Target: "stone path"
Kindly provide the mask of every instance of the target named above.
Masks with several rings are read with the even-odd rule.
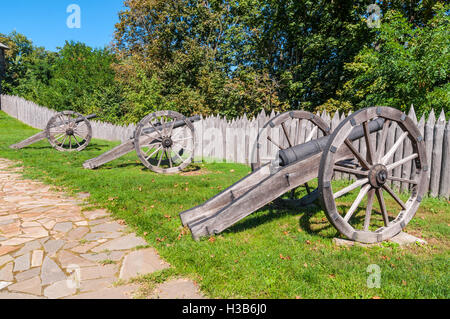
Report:
[[[162,260],[153,248],[148,248],[147,242],[133,233],[128,232],[123,222],[113,220],[105,210],[81,211],[82,200],[68,197],[63,194],[50,191],[50,187],[35,181],[25,180],[20,176],[20,169],[10,167],[15,163],[0,158],[0,299],[41,298],[121,299],[134,297],[140,285],[128,283],[130,279],[170,267],[171,266]],[[175,279],[157,286],[149,298],[204,298],[191,280]]]

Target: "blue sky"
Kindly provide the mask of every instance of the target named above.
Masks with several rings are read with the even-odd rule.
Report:
[[[111,43],[113,38],[114,26],[118,21],[118,13],[123,7],[123,0],[16,0],[8,1],[2,0],[0,6],[0,33],[8,34],[14,30],[25,35],[32,40],[35,45],[44,47],[49,50],[55,51],[57,47],[63,46],[66,40],[71,40],[83,42],[93,47],[102,47]],[[77,4],[81,10],[81,28],[68,28],[66,22],[71,13],[66,13],[67,7],[72,4]]]

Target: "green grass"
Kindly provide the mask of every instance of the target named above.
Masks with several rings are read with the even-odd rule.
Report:
[[[336,247],[331,241],[338,233],[328,222],[323,211],[319,207],[291,208],[273,203],[256,212],[217,237],[204,239],[198,242],[193,241],[188,230],[182,227],[178,216],[179,212],[202,203],[250,172],[248,166],[232,164],[194,164],[187,175],[158,175],[144,168],[134,152],[93,171],[81,168],[83,162],[100,154],[118,144],[93,139],[89,148],[80,153],[68,154],[54,151],[45,140],[22,150],[10,150],[8,146],[34,134],[38,131],[28,127],[0,112],[0,157],[23,162],[25,177],[40,180],[63,189],[69,193],[90,192],[89,206],[108,208],[116,218],[122,219],[159,251],[160,255],[173,266],[165,276],[144,278],[150,285],[165,278],[181,276],[189,277],[198,282],[203,292],[210,297],[219,298],[370,298],[377,296],[384,298],[450,298],[449,281],[450,206],[448,201],[429,198],[424,199],[416,216],[407,227],[407,232],[421,236],[430,243],[424,246],[415,245],[403,249],[394,244],[384,244],[379,247]],[[381,267],[381,288],[368,289],[366,268],[374,263]],[[347,195],[341,204],[350,205],[352,197]]]

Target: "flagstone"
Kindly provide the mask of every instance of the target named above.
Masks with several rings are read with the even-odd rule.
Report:
[[[82,221],[74,223],[78,226],[88,226],[88,222],[86,221]]]
[[[80,245],[80,241],[70,241],[66,243],[63,248],[65,250],[69,250]]]
[[[2,241],[2,245],[7,246],[14,246],[21,245],[28,242],[32,241],[36,238],[28,237],[23,238],[21,237],[16,237],[3,242]],[[1,256],[1,251],[0,253]],[[0,249],[1,250],[1,247]]]
[[[70,250],[77,253],[84,254],[90,250],[100,244],[96,242],[92,242],[90,243],[89,243],[77,246],[71,247]]]
[[[44,298],[28,294],[16,293],[4,292],[0,292],[0,300],[4,300],[9,299],[13,300],[24,299],[42,299]]]
[[[32,260],[31,267],[39,267],[41,266],[43,261],[44,251],[42,250],[34,250],[32,254]]]
[[[44,228],[40,226],[41,227],[32,227],[24,228],[22,229],[24,233],[21,237],[28,237],[39,238],[46,237],[49,235],[47,230]]]
[[[12,284],[12,282],[10,282],[0,281],[0,291],[5,288]]]
[[[125,252],[121,251],[113,251],[109,252],[84,254],[81,255],[82,257],[95,262],[105,261],[106,260],[119,261],[125,254]]]
[[[44,248],[47,253],[49,254],[53,254],[57,252],[65,243],[65,241],[63,240],[49,240],[44,244]]]
[[[3,236],[8,237],[16,236],[21,234],[22,233],[20,227],[20,221],[16,221],[16,222],[6,225],[4,225],[0,226],[0,232],[1,232]]]
[[[80,284],[80,292],[87,292],[112,287],[115,281],[116,281],[114,277],[107,277],[109,278],[104,278],[89,280],[81,281]]]
[[[41,274],[42,281],[42,285],[46,285],[54,283],[58,281],[65,280],[66,276],[56,263],[50,258],[49,257],[45,257],[42,267]]]
[[[54,225],[55,227],[56,222],[55,220],[51,220],[42,224],[47,230],[49,230],[53,229]]]
[[[40,223],[36,222],[25,222],[20,226],[25,227],[40,227],[41,225]]]
[[[58,260],[60,264],[63,268],[67,268],[72,265],[76,265],[78,267],[88,267],[95,266],[96,264],[88,260],[87,260],[67,251],[64,250],[60,252],[58,256]]]
[[[156,251],[152,248],[149,248],[131,252],[125,256],[120,273],[119,278],[124,280],[128,280],[132,278],[168,268],[171,266],[160,259],[160,258]]]
[[[117,265],[112,264],[108,264],[108,265],[92,267],[81,268],[80,271],[80,278],[82,281],[87,280],[96,279],[100,278],[115,277],[116,272],[117,273],[119,269]]]
[[[68,299],[90,299],[88,300],[97,299],[132,299],[134,293],[138,290],[139,286],[135,284],[127,285],[116,287],[101,289],[94,292],[84,293],[66,298]]]
[[[8,225],[13,223],[16,221],[13,219],[5,219],[7,220],[0,221],[0,225]]]
[[[81,227],[74,229],[69,232],[66,237],[69,240],[80,240],[85,234],[89,232],[89,228],[85,227]]]
[[[91,226],[100,225],[98,224],[106,223],[111,221],[111,218],[107,217],[109,218],[105,218],[94,220],[87,221],[89,222],[87,223]]]
[[[91,231],[94,232],[108,232],[110,233],[119,231],[123,231],[125,227],[121,225],[116,222],[112,222],[108,223],[105,223],[97,225],[93,227],[91,227]]]
[[[7,263],[13,260],[13,258],[9,255],[3,255],[5,256],[1,256],[0,259],[0,267],[1,267]]]
[[[17,250],[21,247],[19,246],[8,246],[4,243],[6,242],[2,242],[2,246],[0,246],[0,257],[7,254]]]
[[[14,264],[14,272],[23,271],[28,270],[30,267],[30,254],[29,252],[17,258],[16,257]]]
[[[137,237],[133,234],[132,234],[125,236],[114,239],[97,247],[91,250],[94,252],[101,252],[105,250],[125,250],[134,248],[138,246],[144,246],[148,245],[146,241],[141,238]]]
[[[36,267],[20,273],[16,274],[15,278],[17,282],[23,281],[40,275],[40,267]]]
[[[73,227],[73,226],[72,222],[65,222],[61,223],[57,223],[53,228],[54,231],[64,232],[65,233],[72,229]]]
[[[42,290],[41,289],[41,281],[39,277],[35,277],[28,280],[23,281],[12,285],[8,287],[8,291],[9,290],[13,292],[17,292],[26,293],[34,295],[41,295]]]
[[[80,206],[81,200],[58,193],[59,189],[49,191],[49,187],[39,182],[24,180],[19,174],[2,171],[2,167],[7,167],[9,162],[0,158],[0,282],[4,289],[0,293],[0,299],[15,298],[42,298],[41,293],[49,298],[130,298],[139,285],[131,285],[116,287],[112,286],[120,277],[125,279],[169,267],[152,248],[133,251],[138,246],[148,246],[147,242],[133,234],[125,233],[126,226],[112,219],[107,210],[82,211]],[[6,202],[4,197],[18,201]],[[72,276],[76,278],[76,282],[72,281]]]
[[[75,294],[77,290],[76,286],[71,284],[71,282],[67,280],[63,280],[55,283],[51,285],[44,289],[44,296],[51,299],[57,299],[66,297]]]
[[[33,241],[31,241],[26,243],[21,249],[13,254],[14,258],[15,257],[22,255],[26,253],[34,250],[39,249],[42,247],[41,243],[37,240]]]
[[[103,210],[96,210],[92,211],[87,211],[83,212],[84,216],[89,219],[92,220],[98,219],[100,218],[109,216],[109,214],[107,211]]]
[[[14,268],[13,262],[7,264],[2,268],[0,270],[0,280],[5,281],[12,281],[14,280],[13,271],[13,266]]]

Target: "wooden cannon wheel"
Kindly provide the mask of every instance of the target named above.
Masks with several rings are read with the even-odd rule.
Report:
[[[333,133],[322,156],[319,171],[319,188],[320,198],[328,219],[339,232],[352,240],[367,243],[380,242],[391,238],[399,233],[409,222],[415,214],[426,191],[428,177],[426,173],[428,169],[426,157],[424,140],[417,127],[412,120],[399,110],[387,107],[373,107],[361,110],[351,115],[340,124]],[[360,145],[365,144],[366,153],[358,151],[348,139],[349,135],[353,128],[361,124],[364,131],[364,138],[360,138]],[[403,201],[397,191],[390,186],[393,181],[410,184],[410,196],[407,201]],[[375,143],[377,136],[369,132],[369,122],[380,118],[384,120],[382,131],[378,135],[379,147],[375,150]],[[354,157],[354,162],[343,161],[336,163],[334,156],[341,147],[350,149]],[[410,177],[402,178],[392,176],[392,170],[406,163],[411,163],[412,167]],[[332,183],[335,172],[341,172],[352,175],[354,179],[350,185],[339,186],[339,182]],[[396,141],[391,146],[386,142],[390,124],[398,126]],[[398,149],[407,137],[412,144],[412,154],[399,154]],[[346,205],[345,200],[339,201],[341,196],[354,200],[350,207]],[[365,208],[359,208],[362,203]]]
[[[193,160],[195,140],[194,127],[191,121],[180,113],[173,111],[159,111],[148,115],[139,123],[135,132],[134,143],[136,151],[142,163],[148,168],[157,173],[170,174],[179,172],[188,166]],[[174,128],[176,121],[184,121],[185,125],[181,127]]]
[[[312,129],[301,143],[306,143],[313,140],[316,136],[319,129],[325,136],[329,135],[331,131],[329,126],[321,117],[317,116],[310,112],[299,110],[293,110],[278,115],[267,122],[259,132],[257,138],[253,151],[253,156],[254,162],[252,165],[252,171],[255,171],[265,164],[261,156],[262,143],[267,143],[267,141],[276,146],[280,150],[282,150],[297,145],[296,138],[296,132],[290,132],[290,130],[287,123],[289,120],[298,121],[297,127],[300,127],[301,121],[305,120],[312,123]],[[304,186],[307,192],[307,195],[300,199],[298,204],[307,205],[314,201],[318,196],[318,190],[312,190],[308,183],[305,183]],[[267,133],[269,128],[275,128],[280,127],[285,140],[285,143],[273,140]],[[297,189],[293,189],[288,196],[291,200],[295,199]]]
[[[46,136],[50,144],[59,151],[68,152],[81,151],[88,146],[92,137],[92,129],[89,120],[79,113],[72,111],[65,111],[58,113],[51,118],[47,124],[46,129]]]

